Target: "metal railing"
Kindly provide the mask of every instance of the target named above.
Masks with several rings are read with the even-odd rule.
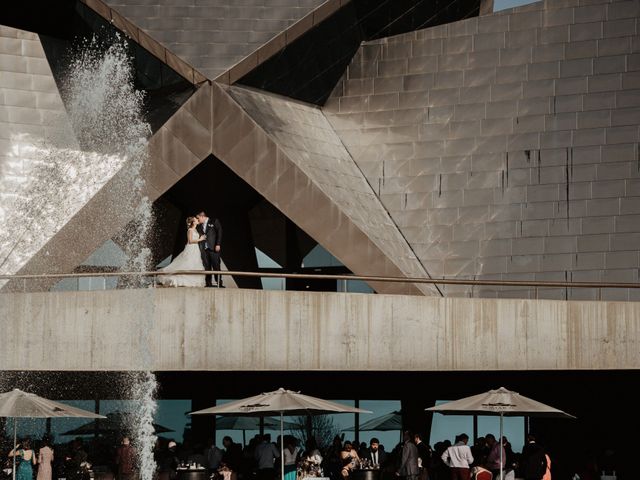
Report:
[[[119,280],[117,288],[124,288],[137,285],[147,287],[157,287],[156,278],[160,276],[172,275],[217,275],[238,277],[271,278],[309,280],[324,280],[361,281],[369,284],[376,283],[426,284],[438,286],[497,287],[506,287],[535,289],[537,299],[539,289],[594,289],[598,291],[597,299],[601,299],[601,290],[606,289],[640,289],[640,283],[631,283],[615,282],[611,283],[599,282],[547,281],[512,280],[495,280],[451,278],[402,277],[344,274],[312,274],[235,271],[184,271],[164,272],[160,271],[126,272],[110,272],[8,275],[0,275],[0,282],[5,284],[1,291],[26,291],[47,290],[56,283],[65,279],[87,279],[98,278],[107,279],[112,278]],[[41,288],[28,288],[30,283]]]

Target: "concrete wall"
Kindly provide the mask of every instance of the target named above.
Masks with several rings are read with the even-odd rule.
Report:
[[[436,298],[416,296],[203,289],[148,289],[107,291],[12,294],[0,294],[0,315],[3,325],[0,370],[130,370],[148,368],[155,370],[474,370],[591,369],[640,369],[640,302],[581,302],[545,300]]]

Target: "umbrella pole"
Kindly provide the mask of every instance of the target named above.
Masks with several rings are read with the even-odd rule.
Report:
[[[16,462],[17,434],[17,418],[15,417],[13,418],[14,422],[14,436],[13,434],[14,440],[13,459],[13,463],[12,476],[13,480],[15,480],[16,474]]]
[[[284,470],[284,445],[283,424],[283,413],[281,410],[280,415],[280,432],[281,464],[281,476],[282,480],[284,480],[285,475]]]
[[[500,415],[500,437],[499,441],[500,455],[500,479],[498,480],[503,480],[503,445],[502,441],[503,435],[503,412],[501,412]]]

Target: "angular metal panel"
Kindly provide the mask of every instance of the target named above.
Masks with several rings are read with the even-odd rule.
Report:
[[[573,8],[549,1],[478,18],[476,31],[464,22],[429,29],[363,44],[323,111],[395,221],[428,270],[446,275],[513,279],[561,271],[564,277],[586,269],[586,254],[601,260],[606,253],[629,250],[637,253],[640,247],[623,242],[614,225],[624,225],[624,231],[640,232],[640,225],[629,220],[640,192],[625,188],[625,180],[638,177],[637,152],[640,118],[633,90],[624,91],[624,78],[631,89],[639,66],[630,51],[635,29],[622,22],[633,16],[629,9],[604,0]],[[475,295],[536,296],[532,289],[513,290],[492,288],[444,290],[447,295]],[[392,135],[398,118],[409,118],[414,111],[425,112],[402,126],[408,133],[411,125],[421,125],[414,136]],[[592,270],[616,276],[602,261],[592,261]],[[425,189],[419,175],[428,173],[436,188]],[[596,225],[603,239],[586,235],[596,228],[593,217],[608,219]],[[411,72],[433,71],[433,80],[426,77],[420,82]],[[570,295],[574,293],[542,290],[539,295]],[[374,86],[386,84],[384,103]],[[614,31],[618,37],[614,44],[602,36]],[[453,234],[437,230],[444,226],[453,229]],[[584,261],[579,266],[571,259],[576,256]],[[568,262],[550,256],[567,255]],[[603,149],[622,146],[623,152]],[[481,218],[483,228],[473,228]],[[634,274],[620,271],[624,278]]]

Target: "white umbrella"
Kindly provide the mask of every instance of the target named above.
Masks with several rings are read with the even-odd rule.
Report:
[[[508,390],[502,386],[501,388],[432,407],[425,409],[433,412],[452,415],[466,415],[471,414],[500,416],[500,479],[503,479],[503,450],[502,446],[503,428],[503,416],[533,416],[567,418],[575,418],[575,417],[555,408]]]
[[[204,415],[202,414],[257,416],[276,413],[280,413],[281,449],[281,476],[284,480],[284,422],[283,418],[285,414],[289,416],[294,415],[316,415],[330,413],[373,413],[369,411],[343,405],[281,388],[275,391],[264,393],[249,398],[238,400],[191,413],[191,415]]]
[[[106,417],[87,411],[43,398],[31,393],[24,392],[18,389],[13,390],[0,395],[0,417],[10,417],[14,419],[14,439],[13,472],[13,480],[15,480],[15,452],[17,440],[17,418],[46,418],[69,417],[100,418],[106,418]]]

